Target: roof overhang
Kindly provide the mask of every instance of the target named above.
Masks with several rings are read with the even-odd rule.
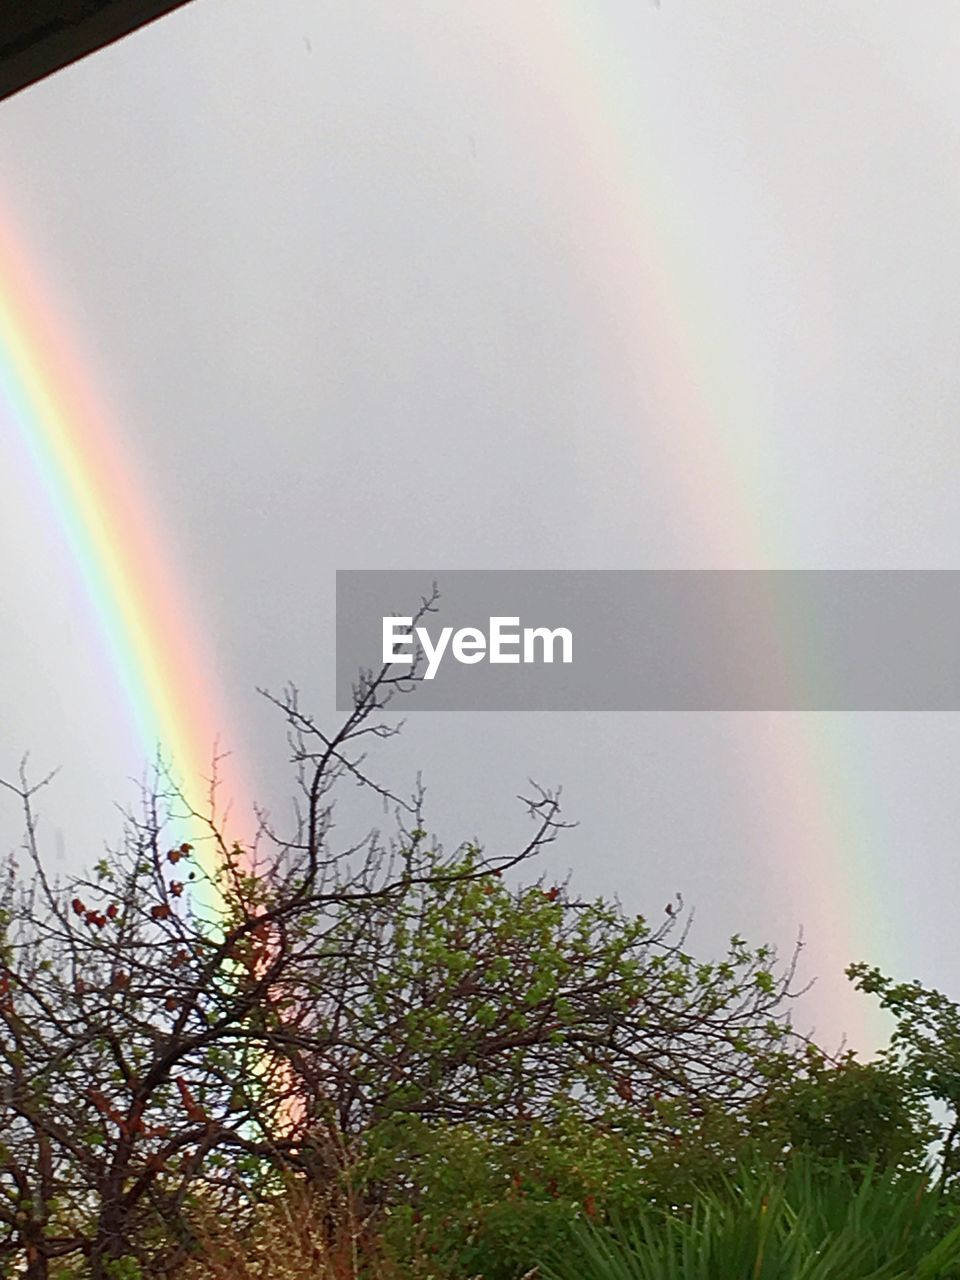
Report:
[[[8,0],[0,6],[0,99],[7,97],[30,84],[126,35],[190,1],[186,0]]]

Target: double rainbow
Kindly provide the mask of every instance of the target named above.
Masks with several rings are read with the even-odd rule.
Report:
[[[653,130],[638,137],[633,86],[614,70],[624,65],[599,6],[588,0],[490,0],[484,22],[497,32],[505,58],[516,58],[517,111],[542,124],[544,165],[552,164],[552,135],[567,121],[584,168],[558,178],[584,233],[567,266],[581,286],[585,314],[595,314],[613,387],[620,387],[627,422],[642,399],[646,415],[684,424],[674,437],[657,440],[681,518],[694,529],[716,567],[802,567],[784,562],[777,470],[769,421],[734,340],[722,298],[695,269]],[[213,744],[233,745],[203,631],[178,581],[164,537],[164,520],[83,375],[17,238],[0,221],[0,391],[36,470],[92,603],[123,697],[148,760],[160,747],[175,769],[190,807],[205,812]],[[866,843],[849,725],[836,716],[798,716],[744,718],[735,731],[743,756],[744,790],[774,798],[778,826],[768,865],[756,868],[795,904],[835,991],[845,962],[874,957],[886,940]],[[850,1003],[836,1009],[858,1045],[876,1036],[865,1001],[860,1001],[861,1026],[850,1026]],[[637,463],[636,441],[627,433],[611,442],[628,470]],[[232,757],[226,761],[223,796],[243,794]],[[551,79],[531,82],[528,53],[534,48]],[[611,328],[609,296],[626,300]],[[797,680],[804,680],[804,653],[797,653]]]

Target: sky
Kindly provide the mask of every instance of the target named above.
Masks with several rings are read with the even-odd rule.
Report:
[[[131,493],[143,493],[226,715],[222,730],[262,803],[284,821],[290,787],[283,727],[256,690],[295,681],[320,718],[334,721],[334,571],[338,568],[958,568],[958,172],[960,11],[943,0],[912,10],[887,0],[760,4],[736,0],[406,0],[196,0],[168,17],[0,104],[0,224],[42,286],[49,314],[131,462]],[[879,1031],[865,998],[849,992],[842,965],[860,958],[960,993],[953,906],[958,894],[960,722],[954,713],[415,714],[381,766],[401,786],[423,771],[431,823],[449,845],[475,836],[497,851],[515,845],[528,831],[517,797],[530,777],[564,788],[566,814],[580,823],[551,852],[545,869],[656,917],[677,890],[695,910],[694,948],[709,953],[734,931],[786,948],[804,927],[803,976],[818,979],[800,1012],[819,1036],[870,1050]],[[76,868],[114,839],[144,763],[133,720],[75,561],[8,408],[0,408],[0,773],[10,777],[26,750],[36,773],[61,768],[44,798],[42,834],[54,862]],[[0,802],[0,842],[13,849],[20,833],[14,805]]]

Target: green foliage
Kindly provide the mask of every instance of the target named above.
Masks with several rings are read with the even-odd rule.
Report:
[[[128,1256],[112,1260],[107,1262],[105,1269],[109,1280],[142,1280],[143,1274],[142,1269],[137,1260]]]
[[[847,971],[858,989],[878,997],[881,1007],[895,1017],[896,1025],[884,1058],[904,1072],[916,1086],[956,1110],[960,1109],[960,1004],[934,989],[925,988],[918,981],[898,983],[883,975],[877,968],[855,963]]]
[[[851,1169],[874,1164],[877,1168],[919,1171],[924,1165],[927,1149],[936,1134],[927,1109],[912,1082],[889,1062],[860,1063],[851,1055],[834,1064],[813,1048],[806,1054],[804,1069],[766,1099],[761,1114],[762,1121],[789,1151],[837,1161]]]
[[[867,1169],[856,1179],[843,1164],[823,1165],[797,1158],[782,1175],[756,1175],[745,1169],[719,1190],[698,1195],[691,1212],[671,1212],[641,1206],[612,1217],[606,1225],[577,1224],[540,1270],[545,1280],[943,1280],[960,1275],[960,1225],[945,1225],[939,1198],[928,1190],[923,1175],[906,1176]]]
[[[618,1129],[674,1128],[671,1107],[699,1109],[722,1102],[735,1110],[787,1072],[793,1052],[783,1005],[789,982],[770,948],[752,949],[735,937],[719,963],[703,963],[687,952],[678,919],[670,915],[657,927],[605,900],[574,901],[561,886],[538,882],[517,887],[484,870],[477,851],[467,847],[461,859],[440,867],[430,849],[420,851],[422,881],[397,898],[343,918],[325,944],[329,961],[318,989],[312,1032],[323,1033],[333,1020],[324,1010],[325,992],[347,988],[357,993],[339,1070],[332,1069],[339,1047],[326,1045],[315,1067],[332,1081],[325,1095],[339,1121],[364,1130],[396,1113],[412,1112],[444,1121],[511,1119],[515,1124],[552,1117],[560,1101],[593,1122],[616,1110]]]
[[[571,1113],[550,1123],[533,1123],[521,1134],[487,1125],[427,1125],[409,1117],[372,1136],[371,1170],[381,1174],[391,1165],[394,1178],[402,1168],[410,1181],[410,1198],[393,1203],[384,1223],[384,1245],[398,1265],[415,1258],[429,1260],[432,1274],[461,1277],[485,1276],[485,1280],[509,1280],[532,1268],[572,1221],[595,1213],[597,1204],[626,1205],[643,1195],[643,1172],[626,1140],[585,1124]]]
[[[332,739],[300,710],[294,690],[282,702],[308,807],[288,840],[272,836],[252,850],[226,841],[209,818],[213,857],[161,838],[160,820],[132,821],[116,855],[62,885],[48,877],[35,841],[34,790],[21,778],[28,862],[26,876],[12,861],[0,891],[0,1267],[38,1256],[48,1269],[105,1280],[158,1276],[192,1257],[209,1222],[226,1223],[241,1244],[292,1177],[318,1212],[318,1238],[355,1247],[360,1235],[391,1258],[392,1278],[515,1280],[571,1238],[639,1276],[826,1277],[825,1260],[846,1259],[846,1280],[861,1276],[868,1223],[879,1248],[905,1255],[896,1225],[932,1247],[935,1202],[915,1180],[931,1138],[930,1101],[952,1108],[943,1146],[941,1191],[953,1182],[960,1109],[960,1007],[940,994],[857,965],[850,973],[898,1022],[889,1050],[872,1064],[830,1059],[792,1034],[793,965],[735,935],[719,958],[693,956],[680,902],[655,922],[604,899],[581,899],[551,877],[523,878],[528,864],[562,829],[557,796],[540,790],[527,802],[535,835],[514,857],[489,857],[471,843],[447,854],[430,839],[419,795],[404,803],[365,774],[363,745],[393,732],[376,719],[392,693],[383,676],[359,688],[356,707]],[[333,793],[358,782],[379,803],[393,799],[400,822],[391,839],[376,829],[361,845],[334,845]],[[900,1274],[877,1261],[874,1280]],[[349,1204],[349,1221],[334,1222],[337,1204]],[[835,1171],[812,1175],[811,1159]]]
[[[616,1108],[589,1124],[571,1103],[547,1120],[523,1126],[430,1125],[411,1117],[397,1118],[371,1132],[368,1174],[408,1191],[391,1209],[384,1228],[388,1251],[397,1263],[429,1258],[435,1276],[515,1280],[551,1253],[576,1223],[629,1220],[642,1210],[658,1231],[685,1209],[701,1215],[710,1193],[729,1208],[746,1240],[754,1238],[742,1217],[748,1189],[788,1171],[790,1194],[798,1193],[798,1169],[827,1168],[812,1187],[822,1201],[836,1195],[838,1206],[855,1194],[856,1183],[866,1181],[876,1194],[913,1196],[920,1183],[891,1181],[922,1166],[925,1117],[903,1096],[903,1082],[889,1071],[848,1060],[832,1068],[821,1056],[812,1054],[805,1073],[775,1086],[760,1105],[739,1116],[723,1106],[693,1109],[675,1101],[660,1103],[657,1124],[634,1124]],[[866,1192],[859,1213],[874,1203]],[[935,1198],[927,1196],[923,1205],[931,1212]],[[798,1247],[794,1237],[783,1248]]]
[[[571,1224],[631,1211],[639,1204],[667,1206],[692,1203],[698,1188],[721,1185],[736,1167],[737,1153],[749,1149],[741,1124],[721,1109],[676,1125],[668,1136],[639,1128],[633,1134],[617,1123],[616,1112],[589,1124],[571,1105],[548,1121],[532,1122],[521,1131],[506,1125],[428,1125],[408,1116],[372,1133],[369,1173],[408,1188],[407,1198],[396,1197],[385,1222],[384,1239],[391,1257],[400,1264],[415,1258],[430,1259],[436,1276],[511,1280],[533,1268],[566,1234]]]
[[[958,1142],[960,1135],[960,1004],[935,989],[926,988],[917,981],[897,983],[874,967],[856,963],[847,970],[858,989],[878,997],[881,1008],[892,1014],[896,1022],[888,1047],[880,1053],[879,1059],[885,1069],[903,1082],[906,1089],[919,1099],[932,1103],[947,1114],[947,1123],[939,1127],[940,1185],[956,1197],[960,1191],[960,1157]]]

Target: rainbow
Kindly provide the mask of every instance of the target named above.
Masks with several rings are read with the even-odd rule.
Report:
[[[669,423],[671,429],[657,429],[653,450],[674,495],[677,518],[703,549],[695,568],[801,568],[791,560],[789,517],[768,410],[735,337],[730,302],[697,266],[696,228],[678,218],[680,206],[655,130],[637,130],[639,84],[631,79],[600,5],[584,0],[489,0],[483,19],[503,58],[515,60],[516,103],[543,141],[542,159],[579,229],[577,245],[564,264],[605,342],[603,355],[625,419]],[[192,807],[205,808],[201,779],[208,774],[213,742],[233,740],[212,675],[215,669],[171,566],[162,535],[164,525],[120,443],[71,356],[76,344],[64,342],[16,236],[0,235],[0,383],[84,582],[145,755],[161,745],[185,782]],[[868,821],[849,716],[795,713],[741,716],[730,732],[743,765],[744,805],[757,793],[774,802],[769,861],[756,870],[805,926],[832,1028],[844,1028],[857,1048],[875,1044],[881,1029],[869,1002],[846,992],[841,970],[854,958],[890,961]],[[626,433],[612,442],[626,471],[639,474],[641,454],[637,439]],[[803,681],[806,656],[797,637],[796,678]],[[609,325],[611,291],[617,298],[618,324]],[[529,50],[548,72],[537,80]],[[567,142],[562,155],[554,141],[561,133]]]
[[[795,525],[778,458],[774,424],[737,333],[735,304],[697,263],[709,261],[672,183],[668,154],[660,150],[655,109],[643,99],[643,75],[633,75],[601,6],[585,0],[495,0],[485,13],[501,57],[515,59],[514,79],[524,100],[512,105],[541,136],[545,176],[562,194],[580,229],[577,247],[562,264],[574,277],[585,315],[596,315],[596,331],[607,339],[603,356],[624,420],[648,423],[644,441],[626,432],[611,442],[628,474],[640,476],[652,453],[674,498],[675,519],[702,549],[692,568],[783,569],[805,567],[791,556],[790,536]],[[810,950],[806,972],[818,975],[818,1036],[846,1038],[851,1047],[872,1053],[890,1029],[871,1001],[849,989],[842,972],[858,958],[898,968],[904,958],[894,950],[880,897],[877,859],[883,838],[872,820],[851,717],[840,713],[742,713],[730,731],[743,768],[743,806],[754,807],[758,796],[776,811],[768,862],[756,869],[780,915],[786,900]],[[816,661],[777,600],[771,600],[771,618],[791,645],[793,679],[805,689]],[[652,24],[661,19],[651,0],[647,11]],[[610,325],[611,297],[616,299],[617,325]]]
[[[215,813],[221,825],[247,800],[240,767],[227,748],[234,740],[214,676],[215,668],[196,622],[197,608],[184,594],[163,541],[164,522],[108,414],[76,362],[80,344],[69,341],[27,252],[24,239],[5,216],[0,222],[0,401],[20,438],[78,572],[108,654],[120,697],[141,747],[145,773],[162,766],[192,816],[177,824],[197,839],[204,871],[211,872],[215,865],[205,819]],[[214,798],[211,794],[215,755],[218,784]]]

